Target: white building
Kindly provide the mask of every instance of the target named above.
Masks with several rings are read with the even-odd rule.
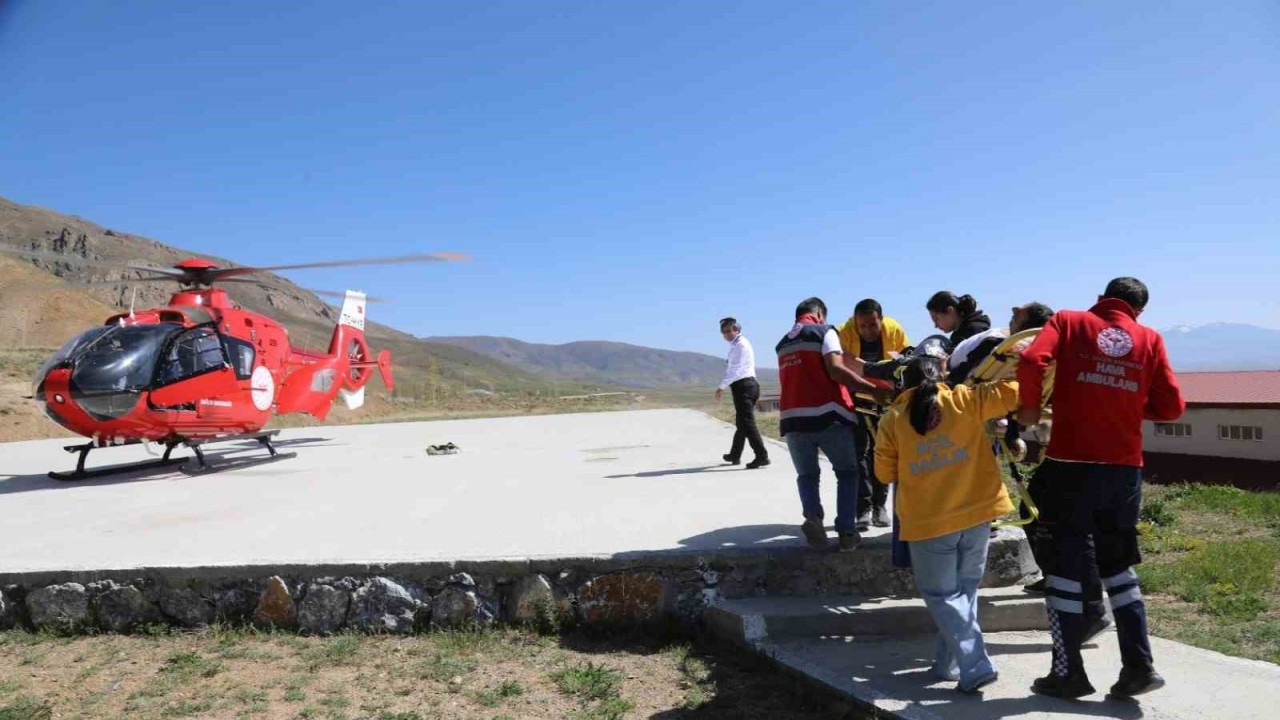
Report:
[[[1186,481],[1235,484],[1244,488],[1280,489],[1280,371],[1210,372],[1178,374],[1178,381],[1187,402],[1187,411],[1178,421],[1167,423],[1144,423],[1144,445],[1147,477],[1160,482]]]

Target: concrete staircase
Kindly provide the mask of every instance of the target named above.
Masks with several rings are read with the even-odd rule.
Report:
[[[936,631],[932,618],[920,597],[893,597],[865,598],[795,597],[781,598],[765,597],[723,601],[707,611],[703,618],[718,636],[751,646],[766,641],[839,637],[862,641],[932,636]],[[1047,630],[1047,618],[1043,597],[1025,594],[1020,586],[984,589],[980,593],[980,622],[986,632],[1038,630]]]
[[[1003,720],[1016,717],[1043,720],[1078,720],[1082,717],[1160,720],[1270,720],[1277,717],[1272,701],[1280,684],[1280,665],[1228,657],[1153,637],[1152,642],[1157,666],[1169,683],[1166,688],[1133,702],[1107,699],[1106,690],[1119,674],[1120,660],[1114,633],[1106,632],[1085,647],[1085,663],[1098,693],[1073,702],[1032,695],[1030,683],[1049,669],[1051,647],[1043,597],[1024,593],[1015,569],[1028,554],[1020,531],[1005,531],[993,546],[993,558],[1004,570],[987,573],[988,587],[981,590],[979,616],[987,647],[1000,672],[1000,679],[978,696],[957,693],[954,682],[941,681],[931,674],[935,629],[932,619],[918,595],[902,592],[902,581],[880,583],[891,593],[859,596],[815,594],[765,595],[721,600],[705,611],[704,620],[713,633],[769,658],[780,669],[808,680],[820,691],[836,699],[832,717],[919,720]],[[866,544],[865,563],[882,564],[885,579],[894,574],[883,547],[886,539],[878,536]]]

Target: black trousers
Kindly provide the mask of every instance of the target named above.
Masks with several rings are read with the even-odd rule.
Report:
[[[730,387],[735,409],[735,420],[736,430],[729,455],[733,460],[740,460],[746,443],[750,445],[757,459],[768,458],[768,453],[757,426],[755,415],[755,407],[760,395],[759,385],[754,378],[747,378],[734,382]]]
[[[1141,562],[1137,532],[1141,501],[1141,468],[1123,466],[1061,462],[1048,459],[1036,470],[1036,502],[1040,506],[1039,533],[1045,544],[1038,556],[1046,577],[1046,594],[1054,643],[1053,670],[1057,676],[1084,672],[1080,646],[1088,622],[1087,605],[1106,591],[1115,620],[1123,667],[1136,671],[1146,671],[1152,668],[1146,611],[1134,566]]]
[[[889,491],[888,486],[876,480],[874,459],[875,447],[875,435],[878,429],[879,418],[862,413],[856,413],[856,420],[853,426],[859,464],[860,488],[857,511],[859,515],[869,511],[873,505],[877,507],[885,507]]]

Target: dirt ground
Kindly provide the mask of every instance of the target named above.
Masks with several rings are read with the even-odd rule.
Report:
[[[297,718],[397,720],[480,720],[573,718],[587,720],[714,718],[751,720],[836,718],[842,712],[817,703],[790,678],[729,647],[577,635],[549,636],[518,630],[429,634],[407,637],[350,635],[322,638],[213,629],[197,633],[62,638],[18,632],[0,633],[0,720],[47,718]]]

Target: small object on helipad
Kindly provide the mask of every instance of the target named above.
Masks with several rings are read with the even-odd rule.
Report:
[[[426,452],[429,455],[441,455],[456,454],[459,450],[458,446],[451,442],[439,445],[432,445],[427,447]]]

